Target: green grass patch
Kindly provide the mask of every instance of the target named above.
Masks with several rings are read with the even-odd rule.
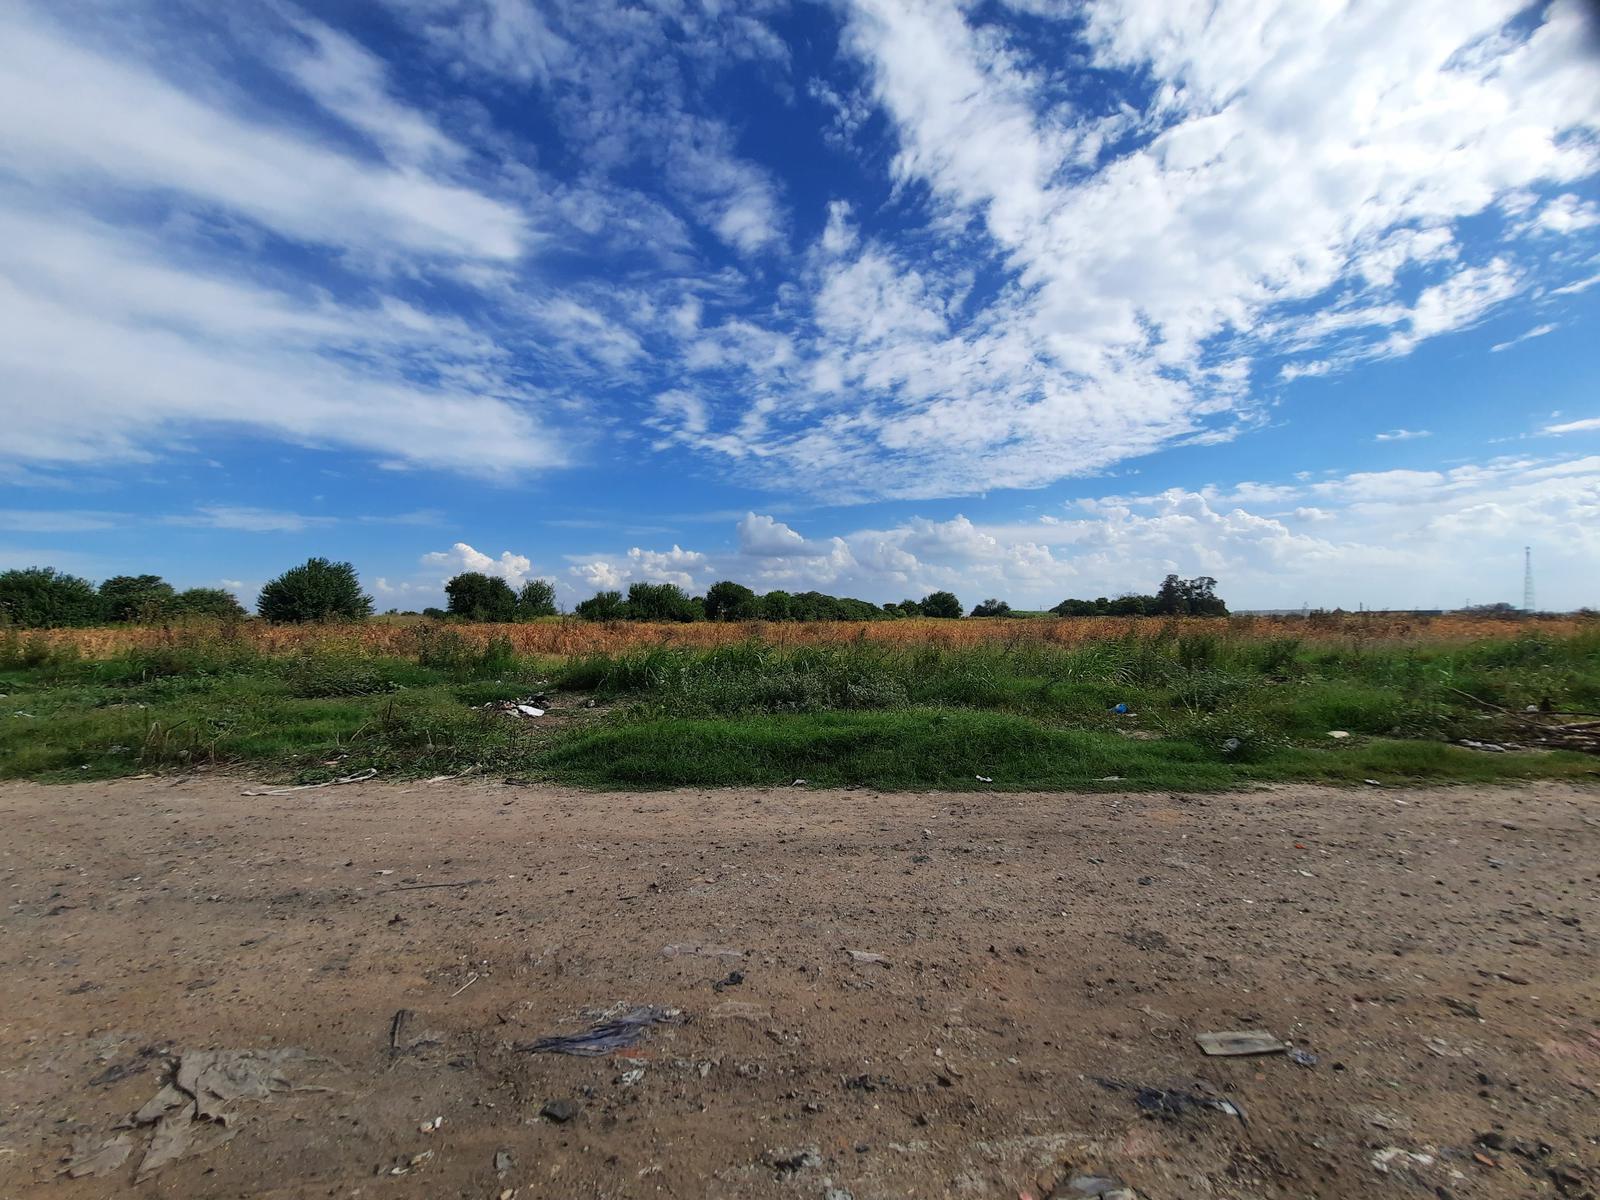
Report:
[[[388,776],[481,771],[613,786],[815,783],[903,787],[966,787],[1057,788],[1213,788],[1271,779],[1422,781],[1594,776],[1595,760],[1565,755],[1472,753],[1444,743],[1466,736],[1492,741],[1517,737],[1516,726],[1493,708],[1600,709],[1600,632],[1559,638],[1539,634],[1461,645],[1314,643],[1170,628],[1064,647],[1033,640],[951,649],[866,642],[800,647],[753,642],[701,650],[670,646],[564,660],[518,657],[504,639],[481,644],[429,625],[408,656],[372,654],[353,644],[271,656],[227,637],[180,637],[167,644],[94,661],[0,630],[0,778],[78,779],[217,764],[308,781],[373,766]],[[592,695],[602,709],[576,722],[520,722],[481,708],[537,691],[552,692],[558,711]]]

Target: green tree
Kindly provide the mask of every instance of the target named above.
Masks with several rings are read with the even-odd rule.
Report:
[[[533,579],[524,584],[517,596],[517,618],[523,620],[528,620],[544,617],[555,616],[558,612],[553,584],[543,579]]]
[[[585,620],[608,622],[624,619],[629,614],[620,592],[613,590],[599,592],[592,598],[578,603],[574,610],[575,614]]]
[[[1011,610],[1009,603],[1001,600],[991,598],[983,601],[974,607],[970,615],[974,617],[999,617],[1008,615]]]
[[[257,609],[261,616],[271,621],[294,623],[365,619],[372,614],[373,604],[371,597],[362,593],[355,568],[348,562],[334,563],[325,558],[317,557],[287,571],[264,586],[257,600]]]
[[[236,619],[246,617],[246,611],[233,594],[220,588],[190,588],[178,594],[174,602],[174,610],[178,615],[208,617],[222,619]]]
[[[945,618],[958,618],[962,616],[963,606],[957,597],[949,591],[936,591],[923,598],[919,606],[923,614],[930,617]]]
[[[478,622],[510,622],[517,614],[517,596],[503,578],[476,572],[465,572],[454,577],[445,585],[448,612],[467,620]]]
[[[99,590],[103,619],[114,622],[150,621],[159,619],[172,611],[176,600],[176,590],[157,575],[146,574],[135,576],[123,575],[110,578],[101,583]]]
[[[708,589],[702,605],[707,619],[739,621],[752,620],[761,615],[761,602],[753,591],[747,587],[731,581],[718,581]]]
[[[785,621],[795,619],[793,608],[793,598],[789,592],[781,590],[772,590],[759,598],[759,615],[761,619],[771,621]]]
[[[628,617],[635,620],[666,622],[688,622],[700,615],[702,610],[694,604],[677,584],[637,582],[630,585],[627,602]]]
[[[101,619],[101,602],[92,584],[86,580],[45,566],[10,570],[0,573],[0,621],[28,628],[43,628],[92,625]]]

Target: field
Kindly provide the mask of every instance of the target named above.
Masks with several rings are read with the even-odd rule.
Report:
[[[1600,709],[1600,627],[1574,618],[1516,622],[1363,616],[1170,621],[1123,619],[917,620],[862,623],[609,625],[563,620],[487,627],[381,623],[311,628],[260,624],[93,628],[0,638],[0,777],[58,780],[241,766],[287,780],[317,782],[368,770],[392,778],[469,773],[610,787],[791,784],[960,789],[1223,788],[1258,781],[1433,781],[1595,777],[1592,734],[1569,732]],[[537,701],[537,719],[505,711],[515,701]],[[1465,749],[1463,741],[1511,749]]]
[[[370,783],[268,796],[248,778],[193,776],[52,786],[0,784],[7,905],[0,940],[0,1193],[13,1200],[125,1196],[566,1200],[577,1197],[704,1197],[708,1200],[1084,1200],[1079,1176],[1120,1178],[1143,1200],[1369,1200],[1373,1197],[1580,1200],[1599,1188],[1600,1033],[1595,1025],[1600,836],[1592,789],[1557,783],[1415,789],[1284,786],[1236,794],[968,795],[779,788],[597,793],[484,781]],[[287,1089],[228,1103],[229,1129],[198,1121],[177,1157],[134,1186],[162,1129],[129,1124],[186,1053],[271,1048],[289,1054]],[[640,1004],[676,1011],[631,1048],[591,1059],[534,1051],[533,1044]],[[1194,1041],[1200,1031],[1258,1028],[1294,1043],[1299,1057],[1207,1058]]]

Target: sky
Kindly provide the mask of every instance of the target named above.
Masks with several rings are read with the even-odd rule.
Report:
[[[251,605],[262,582],[313,554],[354,562],[379,609],[433,606],[458,570],[553,580],[563,603],[646,579],[700,590],[716,579],[893,601],[943,588],[1024,608],[1154,588],[1166,574],[1211,575],[1234,608],[1437,607],[1522,600],[1523,546],[1531,546],[1540,608],[1600,606],[1600,18],[1581,0],[1525,5],[1489,0],[1096,0],[837,0],[361,0],[220,5],[179,0],[11,0],[0,22],[0,568],[45,563],[92,578],[153,571],[182,586],[227,586]]]

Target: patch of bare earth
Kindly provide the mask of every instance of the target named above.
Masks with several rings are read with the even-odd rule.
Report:
[[[945,795],[773,790],[616,794],[472,783],[356,785],[248,798],[235,778],[0,788],[0,876],[6,902],[0,955],[0,1195],[123,1195],[161,1137],[138,1194],[150,1196],[437,1197],[1002,1197],[1068,1195],[1075,1175],[1113,1177],[1144,1197],[1594,1196],[1600,1133],[1600,823],[1595,792],[1566,786],[1412,791],[1284,787],[1226,796]],[[577,1033],[642,1005],[679,1011],[610,1055],[584,1058],[529,1050],[540,1036]],[[1215,1059],[1200,1053],[1197,1032],[1265,1029],[1308,1054]]]

